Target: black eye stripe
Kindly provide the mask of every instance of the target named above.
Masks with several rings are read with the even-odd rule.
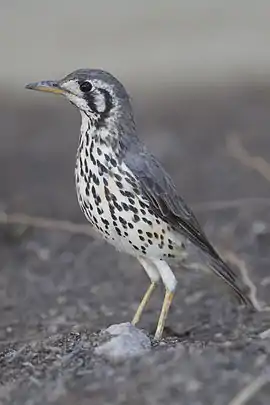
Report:
[[[85,99],[91,111],[96,112],[94,113],[98,113],[98,112],[95,102],[95,97],[93,93],[85,93],[84,95],[84,99]]]
[[[112,98],[109,92],[106,90],[102,88],[99,88],[100,93],[104,95],[105,103],[105,109],[104,113],[106,113],[106,114],[112,109],[113,105]]]
[[[80,90],[84,93],[90,92],[91,91],[93,86],[92,85],[89,81],[82,81],[84,82],[79,82],[79,84]]]
[[[99,89],[96,89],[99,93],[103,95],[104,99],[105,106],[105,110],[101,112],[98,110],[95,101],[95,91],[93,92],[87,92],[84,94],[84,98],[86,101],[89,107],[93,112],[97,113],[102,116],[103,119],[105,119],[112,108],[113,106],[113,102],[112,98],[110,94],[107,90],[101,88],[97,88]]]

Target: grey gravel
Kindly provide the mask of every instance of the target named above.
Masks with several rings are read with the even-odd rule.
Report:
[[[111,247],[90,237],[49,229],[1,224],[0,230],[0,404],[7,405],[160,405],[228,405],[238,392],[268,371],[270,362],[269,312],[252,313],[239,307],[227,288],[208,272],[175,268],[178,285],[162,342],[139,356],[126,358],[116,364],[95,353],[96,348],[108,342],[110,336],[102,331],[110,325],[130,321],[148,283],[143,271],[135,261],[114,251]],[[234,251],[246,264],[260,300],[269,305],[270,188],[268,183],[259,173],[243,165],[228,154],[226,147],[227,136],[233,131],[237,133],[242,144],[252,156],[260,156],[269,162],[270,138],[270,89],[267,85],[261,88],[227,90],[226,95],[216,91],[188,96],[162,92],[146,103],[147,116],[158,124],[162,121],[168,128],[167,137],[160,139],[162,131],[148,135],[147,140],[173,176],[181,193],[193,208],[210,239],[220,251]],[[74,190],[73,168],[79,117],[58,100],[48,108],[35,104],[19,104],[6,98],[0,102],[0,206],[10,212],[23,212],[29,215],[83,222],[83,217],[78,208]],[[152,340],[164,294],[163,288],[157,288],[138,327],[147,332]],[[269,384],[261,388],[247,405],[269,405]],[[226,201],[240,201],[237,205],[226,207]],[[263,224],[258,231],[254,223]]]

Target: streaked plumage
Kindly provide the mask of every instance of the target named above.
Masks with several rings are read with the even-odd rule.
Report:
[[[187,255],[186,244],[191,242],[203,252],[212,270],[233,288],[242,303],[252,305],[249,299],[236,284],[236,276],[220,257],[207,239],[195,216],[177,192],[173,182],[160,163],[139,140],[128,94],[121,83],[109,73],[99,70],[79,69],[57,82],[41,82],[28,85],[28,88],[63,94],[73,104],[79,108],[82,118],[81,132],[77,154],[75,173],[76,187],[79,204],[87,219],[98,232],[119,250],[137,257],[151,279],[151,284],[144,297],[133,320],[134,325],[139,320],[143,309],[160,277],[166,288],[165,298],[155,337],[160,340],[169,308],[177,282],[170,268],[166,262],[167,259],[181,259]]]

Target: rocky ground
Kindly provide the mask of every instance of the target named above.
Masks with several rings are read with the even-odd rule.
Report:
[[[175,269],[179,282],[164,339],[159,346],[154,344],[139,357],[112,361],[95,351],[108,338],[101,330],[110,325],[129,321],[147,285],[146,277],[136,260],[115,252],[113,248],[72,226],[61,221],[86,224],[76,202],[73,181],[73,169],[79,121],[76,111],[58,99],[45,97],[43,104],[36,94],[23,101],[5,98],[0,99],[0,247],[0,403],[21,405],[74,404],[145,404],[240,405],[245,403],[265,405],[269,403],[269,381],[270,316],[267,310],[255,313],[239,307],[227,288],[209,272],[196,270],[182,271]],[[256,288],[257,297],[262,307],[269,304],[270,187],[269,145],[270,121],[270,87],[204,90],[184,95],[158,93],[142,102],[148,117],[146,124],[153,123],[160,130],[149,132],[145,139],[173,176],[180,192],[192,206],[211,240],[243,276],[247,271]],[[151,340],[164,293],[160,287],[153,298],[140,325]],[[13,213],[23,213],[29,217],[14,216]]]

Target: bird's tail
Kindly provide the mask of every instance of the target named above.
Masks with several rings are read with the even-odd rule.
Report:
[[[212,255],[210,258],[209,265],[215,274],[225,281],[234,291],[236,295],[240,302],[249,307],[253,309],[254,309],[254,305],[251,300],[248,296],[237,284],[237,277],[233,270],[222,260],[218,254],[217,254],[213,257]]]

